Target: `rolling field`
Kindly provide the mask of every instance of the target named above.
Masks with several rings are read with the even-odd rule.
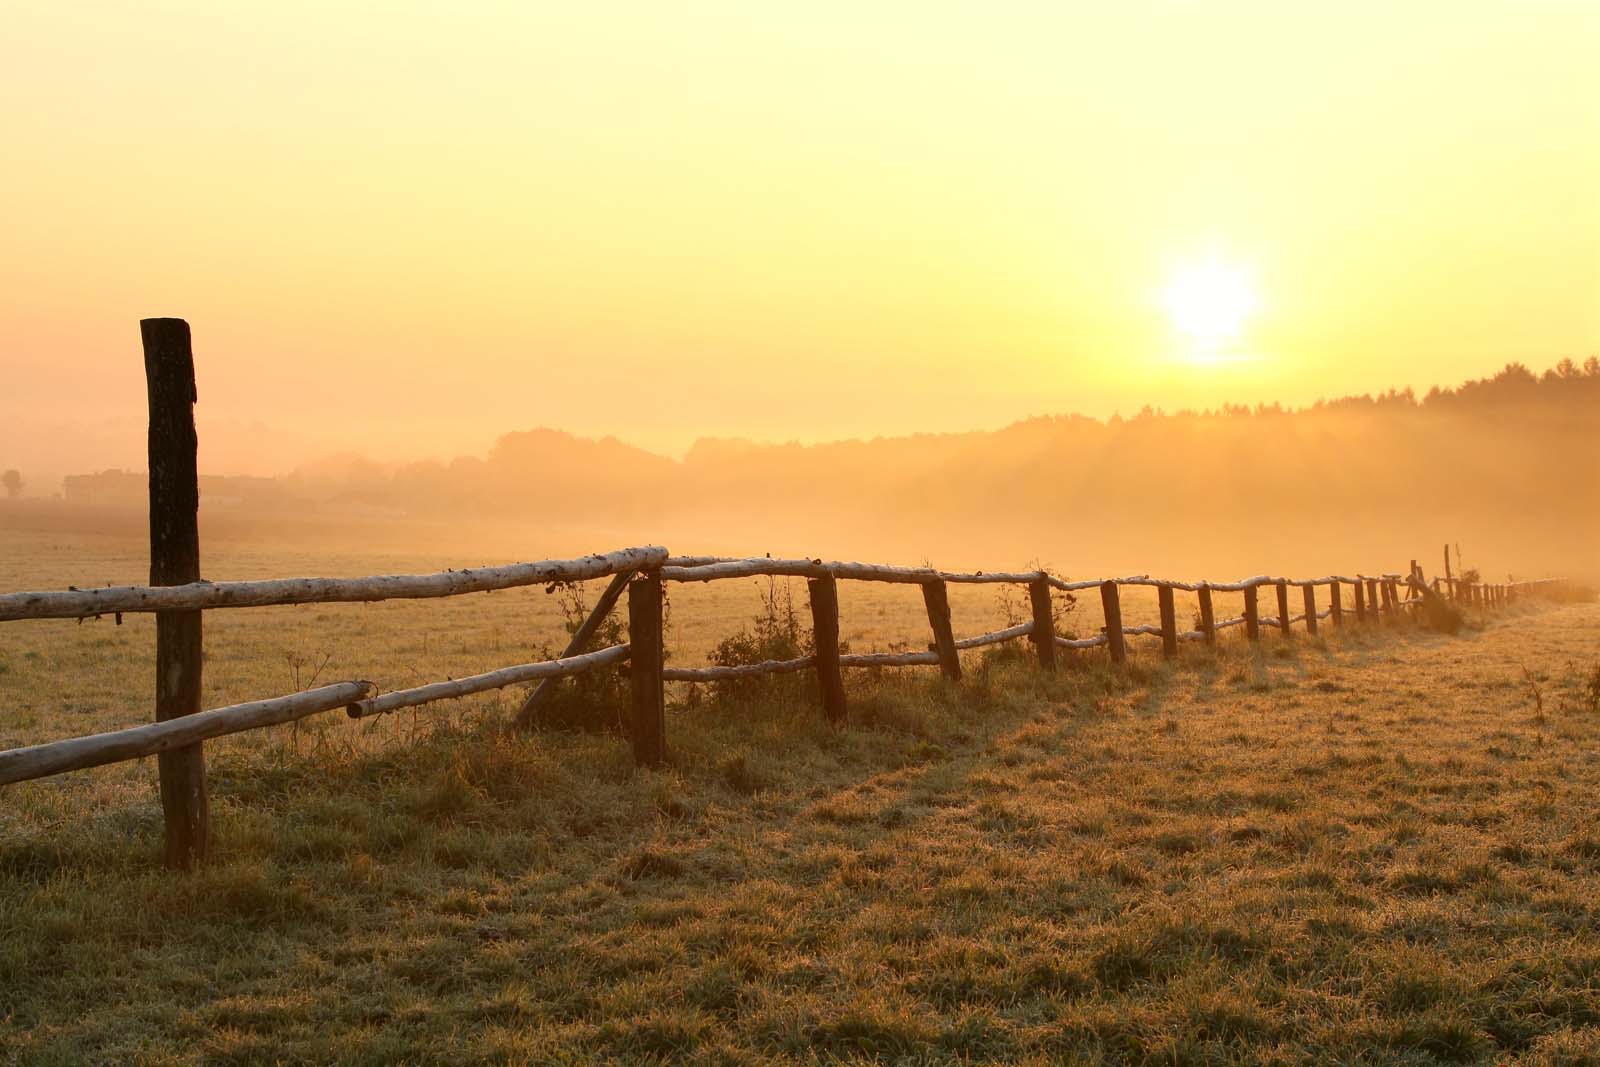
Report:
[[[0,790],[0,1058],[23,1063],[1163,1063],[1600,1063],[1600,715],[1600,606],[1536,604],[1492,614],[1454,638],[1404,626],[1224,642],[1165,664],[1147,641],[1123,671],[1090,652],[1049,678],[1012,652],[967,657],[968,678],[952,687],[930,670],[851,674],[851,725],[830,730],[794,678],[754,700],[669,708],[670,766],[638,773],[617,738],[559,732],[501,734],[520,692],[355,725],[336,714],[208,744],[219,860],[191,877],[161,871],[154,760],[103,768]],[[537,589],[425,602],[208,613],[206,706],[355,675],[392,687],[514,663],[563,640],[554,598]],[[0,745],[8,747],[148,720],[153,625],[131,615],[124,623],[8,623],[0,631]],[[128,542],[4,535],[0,589],[140,581],[139,546]],[[755,582],[671,589],[672,662],[694,665],[759,607]],[[858,651],[926,641],[917,590],[841,584],[842,634]],[[207,550],[209,578],[430,568],[484,562]],[[1003,624],[994,590],[952,589],[958,636]],[[1097,603],[1084,600],[1067,624],[1085,634],[1099,626]],[[1153,617],[1153,600],[1126,609],[1132,623]]]

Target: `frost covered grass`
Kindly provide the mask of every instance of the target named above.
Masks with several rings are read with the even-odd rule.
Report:
[[[1403,626],[1245,644],[1233,635],[1215,652],[1192,646],[1169,665],[1147,643],[1124,670],[1089,652],[1044,678],[1018,649],[967,657],[968,678],[952,687],[931,671],[851,673],[851,723],[832,730],[800,690],[701,700],[669,711],[670,765],[639,773],[615,737],[571,732],[506,733],[515,694],[396,718],[369,735],[335,717],[210,747],[217,862],[190,877],[162,871],[153,760],[29,783],[0,792],[0,1058],[29,1063],[1013,1063],[1590,1062],[1600,1044],[1600,769],[1591,758],[1600,734],[1589,692],[1600,635],[1600,606],[1572,604],[1503,612],[1450,637]],[[3,729],[36,740],[76,732],[119,687],[147,684],[148,648],[132,620],[73,628],[40,645],[0,630],[0,696],[8,713],[25,702],[35,722]],[[507,659],[470,615],[406,616],[359,608],[369,628],[342,633],[352,659],[398,664],[430,655]],[[290,664],[237,646],[239,685],[287,685]],[[228,631],[219,622],[206,669],[219,671]]]

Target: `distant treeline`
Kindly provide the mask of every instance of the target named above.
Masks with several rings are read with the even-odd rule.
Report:
[[[1385,551],[1414,530],[1419,547],[1454,538],[1507,565],[1595,572],[1600,494],[1600,359],[1567,360],[1540,375],[1515,362],[1489,378],[1416,396],[1409,390],[1339,398],[1292,410],[1273,405],[1168,413],[1151,410],[1103,421],[1077,415],[1036,417],[993,431],[915,435],[801,445],[703,438],[679,461],[608,438],[593,440],[546,428],[505,434],[486,456],[388,466],[352,456],[337,457],[235,495],[230,504],[395,518],[512,521],[607,542],[658,541],[688,550],[863,555],[931,554],[945,564],[1082,560],[1084,568],[1157,567],[1309,565],[1335,549],[1342,564],[1365,543]]]

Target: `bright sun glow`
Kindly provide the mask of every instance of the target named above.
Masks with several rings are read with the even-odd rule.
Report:
[[[1163,303],[1175,329],[1190,341],[1196,355],[1214,355],[1237,341],[1247,321],[1257,308],[1258,300],[1254,279],[1248,271],[1216,257],[1183,264],[1174,270],[1163,294]]]

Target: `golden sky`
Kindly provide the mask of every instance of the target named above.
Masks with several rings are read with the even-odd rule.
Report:
[[[6,215],[0,269],[0,465],[56,471],[142,463],[143,389],[136,319],[171,314],[192,321],[200,368],[203,469],[272,471],[341,447],[392,459],[483,450],[497,433],[545,424],[677,452],[702,434],[804,439],[994,426],[1035,413],[1213,405],[1457,382],[1518,358],[1538,367],[1600,349],[1600,3],[753,3],[669,4],[9,3],[0,40],[0,202]],[[1177,275],[1212,261],[1248,277],[1253,310],[1219,358],[1195,359],[1163,299]]]

